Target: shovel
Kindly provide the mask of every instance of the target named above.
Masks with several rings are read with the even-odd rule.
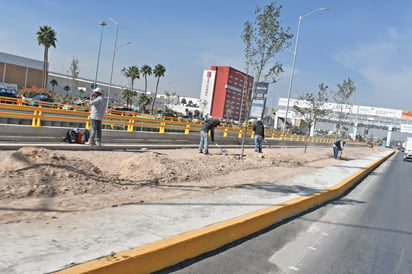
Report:
[[[228,153],[228,151],[220,146],[216,141],[215,144],[221,151],[221,153],[225,153],[224,154]]]

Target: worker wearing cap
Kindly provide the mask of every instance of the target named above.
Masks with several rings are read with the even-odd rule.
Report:
[[[95,88],[90,96],[90,101],[91,111],[90,115],[91,123],[91,132],[89,140],[86,144],[92,146],[96,145],[101,147],[102,127],[102,121],[104,117],[106,106],[105,100],[103,96],[103,92],[101,88]]]
[[[255,152],[260,153],[262,153],[262,141],[265,139],[264,132],[265,131],[263,123],[260,117],[259,117],[254,125],[253,124],[254,138]]]

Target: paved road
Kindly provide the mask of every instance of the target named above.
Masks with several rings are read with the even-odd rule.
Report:
[[[391,158],[369,176],[349,194],[341,199],[281,226],[274,228],[248,240],[217,252],[180,266],[162,271],[160,273],[289,273],[393,273],[412,273],[412,216],[411,212],[412,204],[412,163],[402,161],[401,153]]]
[[[28,223],[13,223],[0,225],[0,236],[2,247],[0,251],[0,273],[46,273],[115,253],[167,239],[176,235],[201,229],[206,229],[211,226],[243,215],[266,209],[272,205],[281,204],[295,198],[310,195],[327,188],[334,186],[349,177],[392,152],[389,150],[357,160],[338,162],[333,166],[322,169],[317,172],[283,180],[263,183],[252,188],[243,188],[224,190],[194,200],[189,198],[180,198],[162,201],[157,203],[142,203],[128,204],[117,207],[100,209],[88,212],[65,212],[64,217],[41,220]],[[284,234],[277,236],[279,246],[292,239],[293,234],[286,230]],[[211,271],[203,273],[234,273],[229,271]],[[271,273],[266,271],[259,272],[248,271],[248,273]],[[261,259],[266,258],[258,254],[254,257]],[[263,245],[267,245],[270,241],[263,241]],[[4,208],[11,211],[20,209]]]

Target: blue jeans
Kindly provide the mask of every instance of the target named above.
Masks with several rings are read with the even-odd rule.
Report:
[[[339,151],[340,151],[338,147],[335,145],[333,145],[333,150],[334,158],[337,159]]]
[[[200,139],[199,148],[199,152],[203,152],[202,151],[207,154],[208,152],[208,133],[203,131],[200,131]]]
[[[263,137],[260,135],[256,135],[254,136],[255,152],[263,153],[262,152],[262,145]]]

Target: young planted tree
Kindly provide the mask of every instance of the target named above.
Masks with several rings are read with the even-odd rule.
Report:
[[[136,79],[140,79],[140,73],[139,68],[135,65],[133,66],[126,68],[128,69],[124,68],[121,71],[123,75],[127,78],[130,78],[131,87],[131,91],[134,91],[134,82]]]
[[[307,129],[305,145],[304,149],[304,153],[306,153],[310,133],[314,127],[317,120],[329,114],[329,110],[325,108],[325,104],[327,103],[328,99],[327,92],[328,86],[322,83],[319,86],[319,90],[317,94],[307,93],[301,96],[299,96],[298,101],[293,107],[294,111],[297,112]]]
[[[282,6],[277,6],[275,1],[261,8],[262,7],[256,7],[255,13],[256,17],[254,22],[247,21],[244,25],[244,29],[241,38],[245,44],[246,70],[246,74],[248,74],[250,69],[252,69],[254,73],[254,80],[253,93],[255,95],[256,85],[260,80],[261,76],[265,72],[265,78],[271,79],[271,82],[275,82],[278,75],[283,72],[282,65],[277,62],[273,62],[274,56],[289,45],[289,40],[294,36],[289,33],[290,29],[289,27],[285,28],[281,27],[281,23],[279,19]],[[246,121],[249,120],[250,107],[253,99],[253,96],[247,92],[245,97],[246,107]],[[242,145],[242,156],[243,158],[244,145],[247,126],[243,132]],[[267,68],[268,64],[275,64],[269,68]]]
[[[147,76],[150,76],[152,73],[152,68],[148,65],[143,65],[141,68],[141,72],[144,77],[145,81],[145,94],[147,94]]]
[[[48,51],[51,46],[56,47],[56,42],[57,40],[55,31],[49,26],[45,25],[44,26],[40,26],[38,32],[36,33],[37,37],[38,44],[44,46],[44,54],[43,71],[42,84],[42,88],[46,90],[48,81]]]
[[[165,71],[166,73],[166,69],[163,65],[159,64],[157,65],[156,65],[153,71],[154,76],[157,78],[155,93],[155,95],[152,102],[151,110],[151,114],[153,114],[153,111],[155,103],[157,97],[158,89],[160,78],[160,77],[164,77]]]
[[[76,87],[76,83],[79,73],[79,60],[75,57],[74,56],[70,64],[70,66],[68,72],[70,74],[71,78],[70,83],[72,92],[73,91],[74,91]]]
[[[338,122],[336,126],[336,129],[339,134],[342,134],[341,129],[342,131],[343,125],[343,121],[347,114],[343,111],[347,106],[349,104],[349,100],[350,98],[356,90],[356,86],[354,82],[354,81],[349,78],[344,80],[342,84],[337,84],[338,90],[334,93],[333,97],[336,103],[339,104],[340,109]]]

